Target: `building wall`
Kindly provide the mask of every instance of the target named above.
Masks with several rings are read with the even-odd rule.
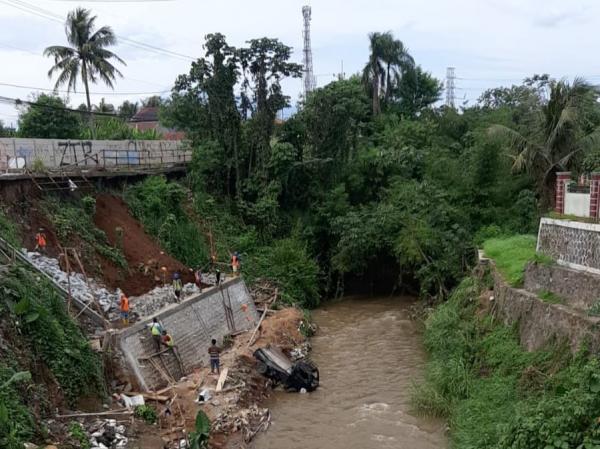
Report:
[[[171,140],[141,140],[129,141],[87,140],[23,139],[0,138],[0,173],[9,171],[14,172],[26,168],[34,169],[41,164],[46,169],[53,169],[75,165],[79,167],[88,169],[121,166],[156,166],[186,162],[191,159],[191,152],[184,142]]]
[[[258,315],[253,301],[242,279],[236,278],[223,284],[221,288],[212,288],[200,294],[187,299],[183,303],[168,307],[155,315],[163,326],[172,336],[182,363],[181,370],[176,358],[170,352],[155,358],[159,363],[163,363],[176,380],[183,375],[190,373],[194,368],[208,363],[208,348],[213,337],[221,344],[224,336],[239,331],[252,329],[258,321]],[[129,367],[134,373],[141,388],[148,390],[158,389],[166,384],[164,377],[148,362],[139,359],[155,353],[156,349],[148,327],[154,317],[150,317],[120,332],[117,338],[119,346]],[[235,330],[228,327],[223,303],[231,305],[235,326]]]
[[[581,217],[585,217],[589,216],[590,208],[590,201],[591,197],[589,193],[574,193],[566,191],[565,193],[564,208],[564,214],[577,216]]]
[[[540,224],[537,245],[537,250],[553,259],[562,265],[600,275],[600,225],[566,220],[558,220],[547,218],[542,218]]]

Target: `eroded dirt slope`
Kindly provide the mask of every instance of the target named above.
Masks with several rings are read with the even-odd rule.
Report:
[[[112,264],[103,263],[103,276],[106,283],[113,288],[120,287],[129,295],[140,295],[149,291],[156,286],[162,284],[163,274],[162,267],[166,267],[166,277],[168,282],[171,278],[173,272],[178,271],[182,274],[184,282],[193,282],[193,276],[187,267],[177,260],[164,252],[155,239],[144,231],[143,226],[131,215],[127,205],[122,199],[114,195],[102,194],[96,197],[96,213],[94,219],[96,226],[105,232],[112,245],[117,245],[119,240],[118,229],[122,230],[122,248],[130,270],[124,278],[117,267]]]

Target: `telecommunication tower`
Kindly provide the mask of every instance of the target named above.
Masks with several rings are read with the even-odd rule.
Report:
[[[304,42],[303,57],[303,67],[304,75],[303,79],[304,83],[304,98],[306,99],[308,94],[315,89],[315,78],[313,72],[312,54],[310,32],[311,11],[311,7],[307,5],[302,7],[302,12],[304,20],[303,37]]]
[[[455,67],[447,67],[446,80],[446,106],[453,108],[455,108]]]

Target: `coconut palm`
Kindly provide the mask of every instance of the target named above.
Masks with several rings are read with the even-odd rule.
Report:
[[[490,134],[506,138],[513,153],[513,170],[517,172],[525,171],[533,177],[539,193],[542,207],[550,207],[552,203],[556,171],[568,170],[576,166],[576,162],[584,152],[600,143],[600,129],[589,119],[599,94],[599,90],[581,78],[577,78],[571,83],[565,80],[551,81],[548,85],[550,91],[547,102],[543,102],[540,107],[533,111],[532,125],[527,127],[527,132],[523,133],[502,125],[493,125],[490,129]]]
[[[76,91],[79,76],[85,88],[87,103],[87,111],[91,112],[91,105],[89,89],[89,82],[96,83],[100,78],[107,86],[114,88],[113,83],[117,76],[123,76],[119,70],[112,64],[111,59],[126,64],[123,60],[106,48],[116,44],[116,36],[110,27],[104,26],[96,30],[95,26],[96,16],[92,16],[90,11],[82,8],[78,8],[68,14],[65,26],[65,31],[70,47],[64,46],[48,46],[44,51],[45,56],[54,57],[54,65],[47,74],[51,78],[58,71],[58,76],[55,87],[57,89],[66,83],[68,91]]]

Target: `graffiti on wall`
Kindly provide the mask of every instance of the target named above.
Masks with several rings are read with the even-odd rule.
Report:
[[[57,144],[61,156],[59,166],[72,165],[98,165],[99,163],[98,153],[93,153],[92,145],[92,141],[59,141]]]

